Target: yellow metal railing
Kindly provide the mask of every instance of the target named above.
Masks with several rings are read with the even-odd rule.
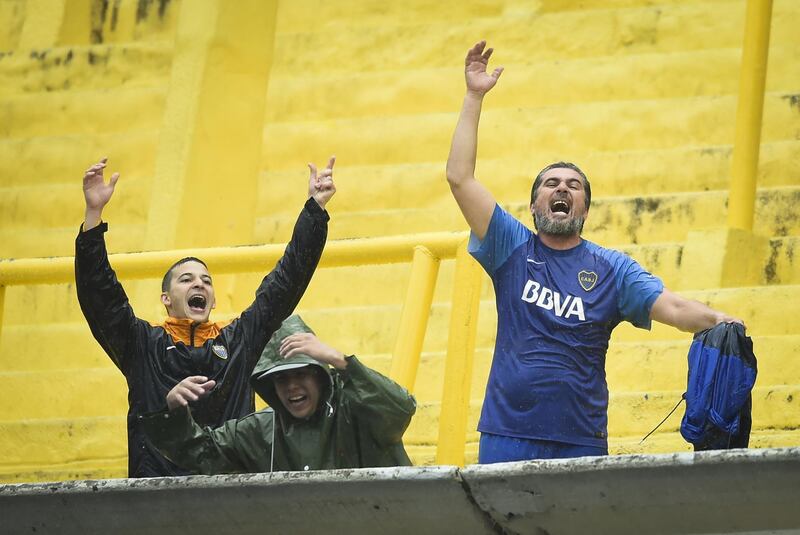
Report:
[[[418,245],[414,249],[411,271],[406,297],[400,318],[397,338],[393,354],[390,376],[396,381],[410,391],[414,390],[414,385],[434,292],[440,260],[424,246]]]
[[[456,258],[456,265],[443,397],[436,459],[438,463],[463,465],[473,353],[477,324],[478,303],[482,273],[477,265],[466,252],[467,233],[442,232],[416,235],[329,241],[320,262],[319,268],[411,262],[411,275],[398,329],[390,376],[409,390],[413,389],[434,293],[440,260]],[[263,270],[263,266],[276,263],[286,247],[282,244],[269,245],[113,254],[110,261],[120,279],[160,278],[176,258],[197,255],[213,266],[216,274],[246,273]],[[0,333],[1,337],[5,290],[6,286],[69,283],[74,281],[74,257],[55,257],[26,259],[0,260]]]
[[[453,292],[451,321],[449,329],[444,378],[445,382],[442,399],[437,446],[436,463],[440,464],[465,466],[464,452],[466,428],[470,405],[470,391],[481,285],[483,279],[482,272],[477,263],[469,257],[466,240],[461,243],[457,252]]]
[[[736,118],[736,124],[728,210],[728,227],[751,231],[753,226],[756,187],[768,53],[772,6],[772,0],[747,0],[747,6]]]

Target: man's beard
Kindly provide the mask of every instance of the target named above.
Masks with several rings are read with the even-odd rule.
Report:
[[[580,235],[584,225],[585,217],[574,217],[564,220],[556,220],[549,217],[545,213],[535,210],[534,213],[534,223],[535,227],[539,233],[562,236]]]

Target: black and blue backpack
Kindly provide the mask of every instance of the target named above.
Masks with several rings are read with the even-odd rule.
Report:
[[[688,356],[688,371],[687,390],[685,394],[686,410],[680,428],[681,435],[694,446],[695,451],[719,449],[744,448],[748,446],[751,427],[751,392],[757,376],[757,363],[751,338],[745,335],[744,327],[737,323],[721,323],[712,328],[695,334]]]

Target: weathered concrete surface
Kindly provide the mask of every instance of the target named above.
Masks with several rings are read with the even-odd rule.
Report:
[[[192,535],[230,533],[312,534],[316,533],[423,534],[635,534],[800,533],[800,448],[625,456],[471,466],[461,470],[449,466],[170,478],[81,481],[0,486],[0,532],[7,533],[105,534],[168,533],[191,531]]]
[[[510,533],[552,535],[566,533],[616,534],[759,533],[800,533],[800,448],[739,450],[661,455],[614,456],[591,459],[525,462],[466,467],[461,474],[476,503]]]
[[[193,535],[232,533],[239,535],[272,533],[279,534],[354,533],[387,534],[473,534],[494,533],[485,516],[469,501],[456,467],[425,467],[349,470],[218,476],[198,476],[171,478],[101,480],[0,486],[0,533],[116,534],[171,534],[189,532]]]

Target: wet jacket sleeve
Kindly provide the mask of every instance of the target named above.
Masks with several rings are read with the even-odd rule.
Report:
[[[347,356],[347,368],[337,372],[343,380],[342,401],[361,426],[366,426],[370,431],[374,440],[380,444],[387,445],[399,443],[416,409],[416,402],[413,396],[405,389],[390,379],[364,365],[354,356]]]
[[[249,415],[239,420],[229,420],[216,429],[201,428],[194,420],[189,409],[185,407],[180,407],[174,410],[151,413],[140,417],[145,432],[149,440],[163,455],[182,468],[206,475],[268,471],[270,464],[272,428],[272,412],[263,411]]]
[[[123,288],[109,262],[104,237],[108,227],[106,223],[101,224],[85,232],[81,230],[76,238],[75,271],[77,294],[80,306],[93,335],[118,368],[126,375],[131,364],[128,360],[132,354],[136,343],[137,327],[141,322],[136,318]]]
[[[256,293],[255,300],[241,315],[236,323],[249,349],[248,356],[250,368],[254,367],[263,349],[272,333],[279,328],[282,321],[292,313],[306,290],[321,256],[327,237],[327,223],[330,217],[316,202],[313,198],[309,198],[296,222],[291,239],[286,248],[284,254],[275,267],[263,280]]]

